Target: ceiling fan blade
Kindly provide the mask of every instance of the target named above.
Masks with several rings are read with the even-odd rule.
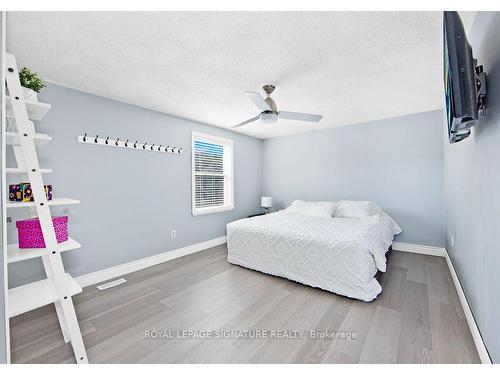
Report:
[[[281,111],[279,113],[279,118],[291,120],[303,121],[312,122],[319,122],[322,118],[324,116],[320,115],[312,114],[295,112]]]
[[[249,97],[259,110],[264,111],[271,111],[272,109],[260,94],[256,92],[248,92],[248,91],[244,93],[249,96]]]
[[[236,125],[231,128],[235,128],[240,127],[247,124],[248,124],[257,120],[261,117],[260,116],[256,116],[256,117],[250,119]]]

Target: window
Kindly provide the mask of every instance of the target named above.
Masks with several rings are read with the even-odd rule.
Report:
[[[193,215],[197,215],[231,210],[234,208],[233,199],[233,141],[213,136],[193,132],[192,139],[192,211]]]

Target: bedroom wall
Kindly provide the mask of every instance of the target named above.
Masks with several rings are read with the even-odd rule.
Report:
[[[63,253],[66,268],[74,277],[225,235],[225,223],[244,217],[259,210],[261,187],[261,161],[262,141],[236,133],[51,84],[40,94],[40,100],[52,104],[52,109],[37,126],[38,131],[52,135],[53,141],[38,151],[42,167],[51,167],[54,173],[46,175],[45,182],[54,185],[54,196],[80,199],[82,204],[69,206],[70,234],[83,244],[81,249]],[[232,139],[234,143],[235,210],[227,212],[195,216],[191,214],[191,131],[202,132]],[[174,145],[183,147],[185,152],[180,155],[145,152],[96,146],[77,143],[77,136],[84,133]],[[39,260],[9,265],[9,284],[16,285],[42,278],[43,269]],[[17,211],[9,228],[10,235],[16,237],[15,222],[20,217]],[[177,229],[176,239],[170,238],[171,229]],[[52,213],[63,214],[62,208],[54,208]]]
[[[443,191],[443,158],[442,111],[424,113],[290,136],[265,140],[263,151],[263,194],[272,196],[277,209],[285,207],[295,199],[312,200],[371,200],[377,203],[396,220],[403,229],[403,233],[396,237],[396,241],[435,246],[444,246]]]
[[[498,242],[498,233],[500,226],[500,154],[499,150],[500,140],[500,12],[479,12],[468,35],[475,56],[487,74],[487,112],[485,117],[464,141],[450,145],[445,137],[444,146],[445,178],[446,247],[451,257],[491,358],[496,363],[500,362],[500,302],[498,296],[498,287],[500,283],[500,254]]]

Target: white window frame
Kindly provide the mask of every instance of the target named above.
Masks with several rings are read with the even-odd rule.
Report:
[[[192,157],[192,215],[194,216],[229,211],[234,209],[234,163],[233,142],[232,140],[198,132],[192,132],[192,141],[191,145]],[[224,184],[224,206],[196,208],[196,204],[195,200],[196,196],[195,188],[195,151],[194,142],[197,141],[205,141],[223,146],[224,150],[223,166]]]

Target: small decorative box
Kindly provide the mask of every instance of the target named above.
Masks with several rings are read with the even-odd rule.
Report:
[[[16,184],[14,185],[9,185],[9,200],[12,201],[22,201],[22,193],[20,184]]]
[[[29,202],[34,200],[30,183],[19,183],[21,184],[9,185],[9,200],[14,201]],[[52,200],[52,185],[44,185],[45,192],[48,200]]]
[[[33,199],[31,187],[30,183],[21,183],[20,186],[20,188],[22,192],[22,201],[24,202],[28,202],[32,200]]]
[[[33,218],[35,219],[21,220],[16,222],[16,226],[18,231],[19,248],[23,249],[30,248],[46,248],[45,243],[40,223],[38,218]],[[61,216],[59,217],[53,217],[52,219],[57,241],[58,243],[63,242],[68,240],[68,216]]]

